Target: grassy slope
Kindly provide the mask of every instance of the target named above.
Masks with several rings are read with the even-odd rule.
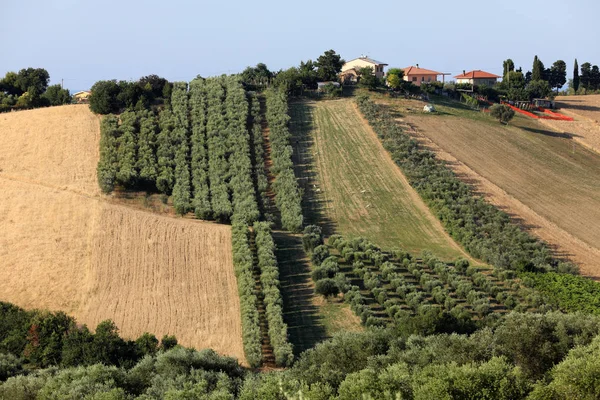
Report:
[[[442,115],[425,115],[415,111],[422,107],[420,102],[397,99],[385,100],[421,135],[425,135],[445,151],[525,205],[554,225],[574,236],[596,250],[600,240],[600,155],[574,142],[570,135],[554,132],[539,122],[526,117],[516,116],[509,126],[502,126],[487,116],[447,102],[436,105]]]
[[[314,182],[317,188],[314,192],[312,208],[322,215],[316,221],[325,220],[329,225],[328,233],[338,232],[347,236],[363,236],[386,248],[401,248],[417,253],[426,249],[445,259],[453,259],[463,253],[451,240],[406,181],[387,153],[356,110],[352,99],[341,99],[334,101],[308,102],[296,103],[291,106],[292,129],[296,137],[311,141],[313,162],[317,171]]]

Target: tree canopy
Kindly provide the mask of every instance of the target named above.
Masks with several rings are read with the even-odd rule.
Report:
[[[328,50],[322,55],[318,58],[316,63],[317,67],[317,72],[318,78],[322,81],[333,81],[337,80],[338,75],[341,71],[342,67],[346,62],[333,50]]]

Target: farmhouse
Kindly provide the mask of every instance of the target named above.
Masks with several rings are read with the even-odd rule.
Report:
[[[496,75],[480,70],[475,70],[467,72],[463,70],[463,74],[455,76],[456,82],[459,84],[464,84],[493,86],[497,81],[500,76]]]
[[[420,68],[418,64],[415,66],[410,66],[403,69],[404,73],[404,80],[411,82],[419,87],[423,83],[427,83],[434,82],[438,81],[437,76],[440,75],[444,75],[443,73],[430,70],[422,68]]]
[[[375,60],[365,56],[360,57],[352,60],[345,63],[342,67],[342,71],[340,75],[340,80],[345,83],[356,83],[358,79],[358,70],[362,68],[369,67],[373,68],[375,76],[379,78],[383,78],[384,74],[384,67],[388,65],[388,64]]]
[[[74,101],[78,103],[86,103],[89,99],[90,94],[91,96],[91,91],[81,91],[74,93],[73,96]]]

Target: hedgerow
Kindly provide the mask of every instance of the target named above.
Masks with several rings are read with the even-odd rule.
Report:
[[[101,126],[101,135],[99,149],[100,156],[97,168],[97,175],[99,186],[104,193],[109,193],[114,190],[116,180],[116,176],[118,168],[117,159],[117,151],[118,147],[117,143],[118,131],[118,118],[113,115],[108,115],[102,119]]]
[[[509,216],[473,193],[469,186],[461,181],[431,152],[420,148],[416,140],[404,133],[391,116],[381,106],[377,105],[366,96],[362,96],[357,99],[359,108],[379,137],[383,144],[406,175],[410,183],[419,193],[453,238],[463,245],[472,256],[498,267],[522,271],[573,270],[573,266],[559,262],[551,256],[551,251],[546,244],[530,235],[511,222]]]
[[[173,184],[173,204],[177,213],[182,215],[187,213],[191,207],[191,189],[190,176],[189,153],[189,131],[188,102],[187,83],[183,82],[176,82],[173,86],[171,101],[174,119],[174,125],[172,133],[173,145],[175,153],[174,186]]]
[[[266,313],[270,342],[273,348],[277,365],[282,366],[290,366],[293,360],[293,355],[292,346],[288,340],[287,324],[283,321],[283,303],[280,292],[279,271],[275,254],[275,245],[271,233],[271,229],[268,222],[254,222],[255,240],[257,251],[258,266],[260,270],[260,276],[266,309]]]
[[[242,328],[242,336],[244,347],[245,356],[250,366],[257,367],[261,364],[262,358],[261,336],[257,306],[257,298],[255,292],[255,282],[253,276],[253,258],[252,251],[250,247],[248,227],[244,224],[237,223],[232,225],[232,244],[234,269],[237,280],[238,290],[240,301]]]
[[[191,164],[193,195],[192,204],[195,214],[199,219],[209,219],[212,215],[212,211],[210,199],[210,191],[208,179],[208,157],[206,145],[206,87],[203,79],[195,79],[190,82],[189,96],[191,131]]]
[[[284,229],[294,232],[298,232],[302,229],[303,221],[301,202],[301,193],[293,170],[292,155],[293,151],[290,142],[291,135],[288,128],[289,120],[287,99],[284,93],[272,89],[266,91],[266,117],[270,132],[271,158],[273,163],[271,171],[275,177],[273,185],[276,205],[281,214],[281,222]]]

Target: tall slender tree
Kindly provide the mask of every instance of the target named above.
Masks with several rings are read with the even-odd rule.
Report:
[[[587,94],[587,91],[590,87],[591,75],[591,71],[592,65],[588,62],[586,62],[581,65],[581,73],[580,82],[582,87],[585,91]]]
[[[573,80],[573,88],[576,93],[580,85],[579,68],[577,59],[576,58],[574,63]]]
[[[532,70],[532,81],[539,80],[543,80],[544,78],[544,64],[539,59],[537,55],[534,58]]]

